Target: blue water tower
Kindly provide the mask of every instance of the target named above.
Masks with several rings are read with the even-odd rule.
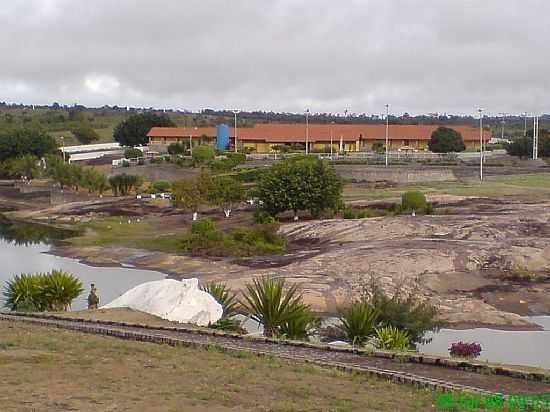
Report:
[[[218,150],[220,151],[224,151],[228,149],[229,147],[229,128],[226,124],[221,124],[217,126],[217,138],[216,145]]]

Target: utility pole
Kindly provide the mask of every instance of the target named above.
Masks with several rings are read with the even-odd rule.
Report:
[[[305,113],[306,129],[305,148],[305,152],[307,156],[309,153],[309,123],[308,118],[310,111],[309,109],[306,109]]]
[[[526,137],[527,133],[527,117],[528,113],[526,112],[524,112],[524,137]]]
[[[533,120],[533,160],[537,160],[538,158],[538,140],[539,130],[538,132],[539,124],[539,120],[538,116],[534,113]]]
[[[333,129],[334,121],[332,121],[330,127],[330,154],[331,162],[333,159]]]
[[[484,180],[483,179],[483,110],[484,109],[480,108],[478,110],[480,118],[480,181]]]
[[[234,116],[234,137],[235,153],[239,152],[238,151],[237,138],[238,133],[237,130],[237,114],[241,113],[240,112],[240,110],[233,110]]]
[[[386,112],[386,122],[385,141],[385,167],[388,167],[388,163],[389,147],[388,149],[389,141],[389,104],[385,104]]]

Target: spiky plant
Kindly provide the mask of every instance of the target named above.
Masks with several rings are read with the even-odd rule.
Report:
[[[354,344],[363,345],[369,336],[373,333],[376,326],[379,315],[379,311],[367,302],[363,300],[353,303],[349,306],[341,311],[340,315],[340,319],[342,323],[339,327],[348,339]]]
[[[406,331],[402,331],[395,327],[390,325],[376,329],[376,334],[378,341],[378,346],[380,349],[400,351],[404,351],[409,349],[411,345],[411,337]]]
[[[40,311],[44,310],[44,303],[41,298],[41,286],[42,278],[41,276],[26,274],[15,275],[12,280],[7,281],[3,291],[3,295],[5,299],[5,306],[11,310],[16,311]]]
[[[63,271],[57,270],[53,270],[44,276],[43,282],[41,288],[41,295],[43,296],[43,300],[47,303],[47,310],[56,311],[65,311],[69,310],[73,300],[75,299],[84,291],[82,283],[78,278],[73,275]]]
[[[273,278],[274,277],[266,277],[253,279],[252,283],[247,283],[243,295],[244,300],[242,305],[246,312],[255,320],[264,326],[264,335],[268,337],[277,336],[283,334],[281,329],[285,323],[293,322],[304,314],[303,302],[302,295],[299,293],[296,284],[285,288],[285,280]]]
[[[213,282],[209,282],[201,286],[201,290],[202,290],[210,294],[218,303],[222,305],[223,309],[223,313],[222,318],[227,318],[235,315],[239,313],[238,311],[239,305],[236,296],[228,286],[224,283]]]
[[[307,340],[319,327],[321,322],[319,316],[311,310],[310,306],[302,303],[296,311],[296,316],[282,324],[280,328],[281,334],[290,339],[297,340]]]

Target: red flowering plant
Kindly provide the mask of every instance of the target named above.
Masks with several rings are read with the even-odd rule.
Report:
[[[449,347],[449,352],[452,357],[475,358],[479,357],[481,353],[482,349],[480,343],[471,342],[471,343],[459,341],[459,342],[452,343],[450,349]]]

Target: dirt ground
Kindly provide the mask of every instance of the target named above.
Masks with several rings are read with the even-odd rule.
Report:
[[[428,391],[355,375],[350,375],[305,364],[271,358],[260,358],[240,352],[222,353],[216,350],[202,350],[126,341],[37,326],[0,322],[0,403],[2,412],[117,411],[196,412],[265,411],[281,412],[298,411],[434,411],[434,393]]]

